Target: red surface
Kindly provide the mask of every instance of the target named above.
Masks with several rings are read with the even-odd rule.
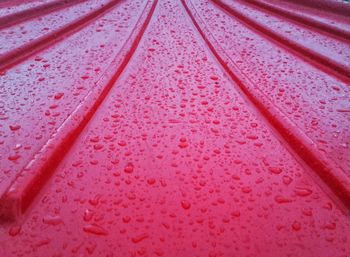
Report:
[[[17,7],[3,7],[2,17],[36,12],[38,17],[30,15],[0,28],[0,52],[0,256],[350,256],[350,250],[350,149],[350,94],[349,90],[350,50],[347,35],[349,20],[338,7],[343,5],[337,1],[326,13],[320,6],[328,5],[320,0],[313,7],[282,1],[183,0],[179,1],[94,1],[90,0],[47,9],[53,1],[19,1]]]
[[[29,19],[33,18],[61,9],[65,9],[75,4],[82,2],[87,0],[75,0],[71,1],[65,0],[47,0],[45,1],[35,1],[32,3],[28,0],[26,4],[16,4],[16,1],[12,1],[12,3],[7,7],[6,2],[0,11],[0,28],[5,28],[19,23]]]

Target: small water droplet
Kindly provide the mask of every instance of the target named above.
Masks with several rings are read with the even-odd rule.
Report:
[[[15,236],[19,234],[21,230],[21,226],[14,226],[10,228],[9,233],[10,236]]]
[[[129,163],[125,166],[124,171],[127,173],[132,173],[134,169],[134,167],[132,163]]]
[[[101,226],[94,224],[88,224],[90,225],[85,225],[83,228],[83,229],[85,232],[97,235],[108,235],[108,231],[101,227]]]
[[[185,200],[181,201],[181,203],[182,208],[184,208],[186,210],[190,209],[191,205],[190,202],[189,202]]]

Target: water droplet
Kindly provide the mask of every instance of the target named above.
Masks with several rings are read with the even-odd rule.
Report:
[[[299,222],[295,221],[294,221],[292,225],[293,230],[298,231],[301,229],[301,224]]]
[[[122,219],[124,223],[129,223],[131,221],[131,217],[129,216],[124,216]]]
[[[85,210],[83,218],[85,222],[86,220],[87,222],[91,220],[93,218],[94,214],[94,212],[88,209],[86,210]]]
[[[277,203],[289,203],[293,201],[289,198],[279,195],[274,198]]]
[[[134,167],[132,163],[129,163],[125,166],[124,171],[127,173],[132,173],[134,169]]]
[[[97,235],[108,235],[108,231],[101,227],[101,226],[94,224],[88,224],[90,225],[85,225],[83,228],[83,229],[85,232]]]
[[[312,194],[312,190],[307,188],[304,188],[298,187],[295,189],[295,193],[299,196],[300,196],[304,197],[309,195]]]
[[[278,167],[269,167],[268,170],[273,173],[278,175],[279,174],[282,172],[282,169]]]
[[[156,180],[153,178],[149,178],[147,181],[148,184],[151,185],[155,184]]]
[[[181,206],[186,210],[190,209],[191,205],[188,201],[184,200],[182,201],[181,202]]]
[[[10,125],[9,127],[11,131],[16,131],[20,129],[22,127],[19,125]]]
[[[132,238],[133,239],[131,239],[133,243],[138,243],[149,237],[149,235],[147,233],[143,233],[143,234],[137,236]]]
[[[178,146],[181,148],[186,148],[188,145],[187,139],[185,138],[180,138],[180,142]]]
[[[15,236],[19,234],[21,230],[21,226],[14,226],[10,228],[9,233],[10,236]]]
[[[13,161],[15,161],[19,159],[20,157],[21,156],[17,154],[13,154],[9,156],[8,159],[8,160]]]
[[[243,187],[241,188],[243,189],[241,189],[243,193],[250,193],[252,191],[251,187],[247,186]]]
[[[43,223],[51,225],[57,225],[63,222],[60,216],[55,216],[47,215],[49,216],[45,216],[43,219]]]
[[[62,98],[64,94],[65,93],[60,92],[62,93],[57,93],[55,94],[54,99],[58,100]]]

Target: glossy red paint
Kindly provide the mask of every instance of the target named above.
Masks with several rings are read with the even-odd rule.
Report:
[[[350,98],[349,85],[350,77],[349,18],[342,14],[348,5],[335,1],[328,11],[321,10],[328,2],[317,0],[311,7],[298,2],[254,0],[231,1],[227,0],[133,1],[126,0],[86,1],[35,0],[0,3],[0,70],[0,256],[273,256],[350,256],[350,158]]]

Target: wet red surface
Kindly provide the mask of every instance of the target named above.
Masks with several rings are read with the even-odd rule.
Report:
[[[350,158],[350,95],[349,88],[350,76],[349,19],[343,12],[349,6],[335,0],[327,12],[321,9],[330,3],[319,0],[312,6],[280,1],[251,0],[247,1],[214,0],[150,1],[20,1],[16,4],[4,1],[0,10],[0,19],[15,20],[0,27],[0,250],[1,256],[281,256],[350,256]]]

